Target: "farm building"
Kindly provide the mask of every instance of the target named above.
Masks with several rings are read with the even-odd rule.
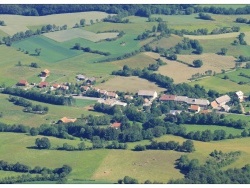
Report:
[[[237,91],[236,94],[240,102],[242,102],[244,99],[244,93],[241,91]]]
[[[68,123],[72,122],[72,123],[76,121],[78,119],[74,118],[70,118],[64,117],[60,119],[57,123]]]
[[[44,88],[49,86],[49,83],[47,82],[40,82],[38,86],[40,88]]]
[[[189,108],[189,110],[197,113],[200,112],[201,108],[197,105],[191,105]]]
[[[50,73],[51,72],[47,69],[45,69],[45,70],[41,72],[41,77],[48,77]]]
[[[192,105],[197,105],[201,107],[207,107],[210,103],[208,100],[204,99],[198,99],[192,98],[188,98],[186,101],[187,104]]]
[[[28,84],[27,80],[21,80],[16,84],[19,86],[27,86]]]
[[[132,101],[133,97],[134,96],[129,95],[124,95],[124,99],[131,99]]]
[[[114,92],[108,92],[107,94],[107,98],[118,98],[118,95]]]
[[[117,122],[113,122],[115,123],[111,124],[111,127],[116,129],[120,128],[121,124],[122,123]]]
[[[52,85],[52,87],[56,89],[60,88],[60,84],[55,83],[55,84]]]
[[[157,96],[157,92],[156,91],[146,90],[139,90],[138,92],[138,96],[147,97],[153,99],[155,99]]]
[[[87,86],[82,86],[80,87],[84,90],[82,91],[87,91],[91,88]]]
[[[84,75],[80,74],[79,74],[75,77],[79,80],[85,80],[86,77]]]
[[[218,103],[216,101],[212,101],[211,103],[211,107],[214,108],[218,108]]]
[[[106,94],[109,93],[105,90],[100,90],[98,91],[101,95],[102,96],[108,95]]]
[[[188,98],[187,96],[176,96],[174,100],[178,102],[186,102]]]
[[[109,99],[103,100],[105,99],[100,99],[96,102],[101,103],[102,103],[106,105],[113,106],[115,105],[124,106],[124,107],[127,106],[127,103],[125,103],[115,99]]]
[[[222,105],[222,110],[226,112],[229,112],[230,108],[228,105]]]
[[[216,98],[216,101],[220,107],[221,106],[224,105],[232,99],[227,95],[224,95],[218,98]]]
[[[159,101],[174,101],[176,97],[175,95],[169,95],[163,94],[159,99]]]

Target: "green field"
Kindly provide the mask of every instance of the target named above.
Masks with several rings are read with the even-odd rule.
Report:
[[[248,69],[240,69],[238,70],[224,74],[221,74],[217,76],[221,78],[223,78],[226,74],[229,78],[229,80],[230,80],[237,83],[242,82],[244,82],[249,83],[250,81],[250,79],[246,77],[242,76],[240,76],[240,73],[242,73],[246,75],[250,76],[250,70]]]
[[[94,114],[98,115],[101,114],[96,112],[90,111],[88,111],[86,107],[93,104],[94,102],[95,101],[85,100],[76,101],[76,106],[67,106],[55,105],[43,103],[33,101],[29,100],[34,104],[39,104],[43,106],[47,106],[49,108],[49,112],[47,114],[43,115],[36,114],[23,112],[23,107],[19,106],[17,106],[7,100],[8,99],[8,95],[2,94],[0,94],[0,112],[3,112],[3,116],[4,117],[0,118],[0,122],[2,122],[8,124],[22,124],[27,125],[33,127],[37,127],[44,123],[46,124],[50,124],[54,121],[56,122],[60,119],[65,116],[71,118],[80,118],[82,114],[87,115],[91,114],[96,115]]]
[[[21,49],[29,52],[30,55],[32,55],[36,56],[35,51],[36,48],[41,48],[41,54],[38,56],[36,57],[44,61],[53,63],[54,62],[55,62],[79,55],[80,53],[80,51],[70,50],[72,49],[68,48],[61,43],[58,43],[54,41],[43,36],[35,36],[27,39],[22,40],[22,41],[15,42],[13,45],[16,49]]]
[[[222,126],[210,125],[198,125],[184,124],[183,127],[185,127],[187,131],[187,133],[193,131],[193,132],[198,131],[202,131],[209,130],[213,132],[213,131],[218,130],[224,130],[226,133],[228,137],[229,134],[236,135],[240,135],[243,130],[239,129],[237,129],[229,127]]]
[[[225,80],[218,77],[213,76],[211,77],[205,78],[197,81],[189,82],[190,85],[193,85],[198,84],[202,86],[207,90],[212,89],[218,91],[219,93],[223,93],[236,91],[240,90],[244,92],[245,94],[249,94],[250,92],[250,86],[248,85],[240,85],[236,83],[229,80]]]

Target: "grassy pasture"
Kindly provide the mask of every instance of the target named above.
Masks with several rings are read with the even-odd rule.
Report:
[[[155,64],[156,62],[156,60],[155,59],[148,56],[143,53],[139,53],[141,54],[138,54],[127,59],[117,61],[113,61],[112,64],[116,66],[119,66],[119,68],[123,68],[124,65],[126,65],[130,67],[131,68],[139,68],[144,69],[142,68],[148,67],[149,64]]]
[[[228,136],[229,134],[236,135],[240,135],[243,130],[233,128],[229,127],[222,126],[210,125],[196,125],[188,124],[184,124],[182,125],[186,128],[187,132],[196,131],[202,131],[209,130],[213,132],[213,131],[218,130],[224,130]]]
[[[58,42],[63,42],[77,38],[83,38],[90,41],[95,42],[108,38],[114,38],[116,37],[118,33],[116,32],[105,33],[101,33],[95,34],[97,33],[92,32],[77,28],[73,28],[73,29],[64,30],[60,31],[47,33],[43,34],[45,36],[49,38]]]
[[[94,103],[92,102],[94,101],[85,100],[77,101],[75,106],[65,106],[53,105],[29,100],[34,104],[39,104],[43,106],[48,106],[49,110],[48,114],[42,115],[23,112],[23,107],[19,106],[17,106],[7,100],[8,99],[8,95],[2,94],[0,94],[0,101],[1,103],[0,108],[0,112],[3,112],[3,116],[0,120],[1,122],[9,124],[22,124],[27,125],[33,127],[37,127],[44,123],[49,124],[54,121],[58,121],[60,119],[65,116],[67,117],[69,116],[73,118],[77,118],[81,117],[81,114],[90,115],[88,114],[98,115],[101,113],[91,112],[86,109],[86,107]]]
[[[205,71],[210,70],[217,72],[221,72],[221,69],[229,69],[233,67],[234,67],[234,62],[235,58],[230,56],[221,56],[214,54],[209,53],[200,55],[178,55],[177,58],[191,65],[192,65],[193,60],[197,59],[201,59],[203,62],[203,66],[199,68],[195,68],[179,62],[175,61],[168,60],[165,58],[159,56],[161,55],[154,53],[150,52],[146,52],[145,54],[156,59],[161,58],[165,63],[166,61],[167,65],[161,66],[158,71],[159,73],[170,77],[174,79],[175,83],[187,82],[191,77],[193,75],[197,73],[205,73]]]
[[[180,42],[182,41],[182,37],[175,35],[172,34],[171,36],[167,38],[165,37],[164,37],[157,41],[152,43],[152,44],[149,45],[154,48],[156,47],[159,47],[168,49],[175,46],[176,45]]]
[[[211,89],[218,91],[219,93],[223,93],[236,91],[240,90],[244,92],[245,94],[250,93],[250,86],[248,85],[240,85],[236,83],[229,80],[225,80],[218,77],[216,77],[213,76],[211,77],[206,78],[196,81],[191,82],[188,84],[193,85],[198,84],[202,86],[204,86],[204,88],[208,90]]]
[[[68,28],[72,28],[75,24],[80,22],[81,18],[86,20],[86,24],[89,24],[91,19],[95,21],[96,19],[100,20],[110,15],[104,12],[92,11],[90,12],[69,13],[61,14],[56,14],[44,16],[31,16],[11,15],[0,15],[0,20],[4,20],[7,26],[3,27],[1,27],[1,30],[10,35],[12,35],[18,32],[28,30],[28,27],[36,26],[40,26],[50,24],[54,24],[58,26],[61,26],[67,24]]]
[[[240,81],[248,83],[250,82],[250,79],[242,76],[240,76],[240,73],[246,74],[246,75],[250,76],[250,70],[246,69],[241,69],[234,71],[224,74],[218,75],[218,77],[222,78],[226,75],[230,78],[228,79],[234,82],[239,83]]]
[[[41,36],[36,36],[17,42],[14,43],[13,46],[18,49],[20,48],[26,50],[30,52],[28,53],[44,61],[53,63],[61,60],[76,56],[80,54],[81,53],[80,51],[72,50],[71,50],[63,45],[45,37]],[[41,53],[38,57],[35,53],[35,49],[37,48],[41,48]]]
[[[157,85],[144,79],[132,76],[133,77],[127,77],[115,76],[107,81],[98,85],[98,86],[100,89],[104,89],[110,91],[118,91],[131,92],[135,93],[139,91],[137,90],[154,90],[158,92],[164,91],[166,89],[158,87]]]
[[[108,153],[110,151],[106,150],[80,151],[77,151],[73,153],[68,151],[44,150],[28,149],[27,147],[34,146],[35,139],[42,136],[36,136],[34,137],[23,134],[7,133],[1,133],[0,140],[0,158],[11,163],[19,162],[28,165],[32,167],[39,166],[51,168],[55,168],[60,167],[64,164],[70,165],[73,169],[71,173],[68,178],[71,179],[90,179],[94,173]],[[62,146],[65,142],[72,145],[77,145],[81,140],[68,140],[49,137],[52,144],[52,147],[57,145]]]

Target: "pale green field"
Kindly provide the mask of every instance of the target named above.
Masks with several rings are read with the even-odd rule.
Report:
[[[49,124],[56,120],[56,122],[60,119],[65,116],[70,118],[80,118],[82,114],[87,115],[91,114],[96,115],[101,114],[96,112],[90,111],[89,112],[87,108],[89,105],[93,105],[93,101],[86,100],[78,101],[76,102],[76,106],[69,106],[53,105],[29,100],[34,104],[39,104],[43,106],[47,106],[49,108],[49,112],[47,114],[43,115],[28,113],[22,111],[24,107],[18,106],[15,105],[7,100],[8,99],[8,95],[2,94],[0,94],[0,112],[3,112],[3,116],[0,120],[2,122],[8,124],[22,124],[27,125],[33,127],[37,127],[45,123],[45,124]]]
[[[126,77],[116,76],[112,78],[111,78],[107,81],[103,83],[98,84],[98,86],[100,89],[104,89],[110,91],[120,91],[137,93],[139,89],[140,90],[154,90],[158,92],[158,93],[165,90],[164,88],[159,87],[155,84],[144,79],[137,77],[132,76],[130,77]]]

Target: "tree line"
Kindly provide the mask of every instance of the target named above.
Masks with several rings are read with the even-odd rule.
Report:
[[[92,50],[92,49],[88,47],[84,48],[86,47],[81,47],[81,44],[79,43],[75,43],[75,46],[74,44],[73,49],[77,50],[81,50],[85,52],[92,53],[101,54],[99,55],[109,56],[110,54],[110,52],[104,52],[97,50]]]
[[[72,96],[68,97],[52,95],[53,94],[41,93],[36,91],[28,90],[24,90],[19,88],[15,88],[7,87],[3,89],[2,93],[6,94],[15,95],[13,96],[18,96],[29,99],[41,102],[58,105],[70,105],[74,104],[75,101]]]
[[[11,102],[16,105],[22,106],[25,107],[23,110],[25,112],[41,114],[46,114],[48,111],[49,110],[47,106],[35,105],[31,104],[33,103],[23,98],[19,97],[12,96],[10,95],[8,99]]]

